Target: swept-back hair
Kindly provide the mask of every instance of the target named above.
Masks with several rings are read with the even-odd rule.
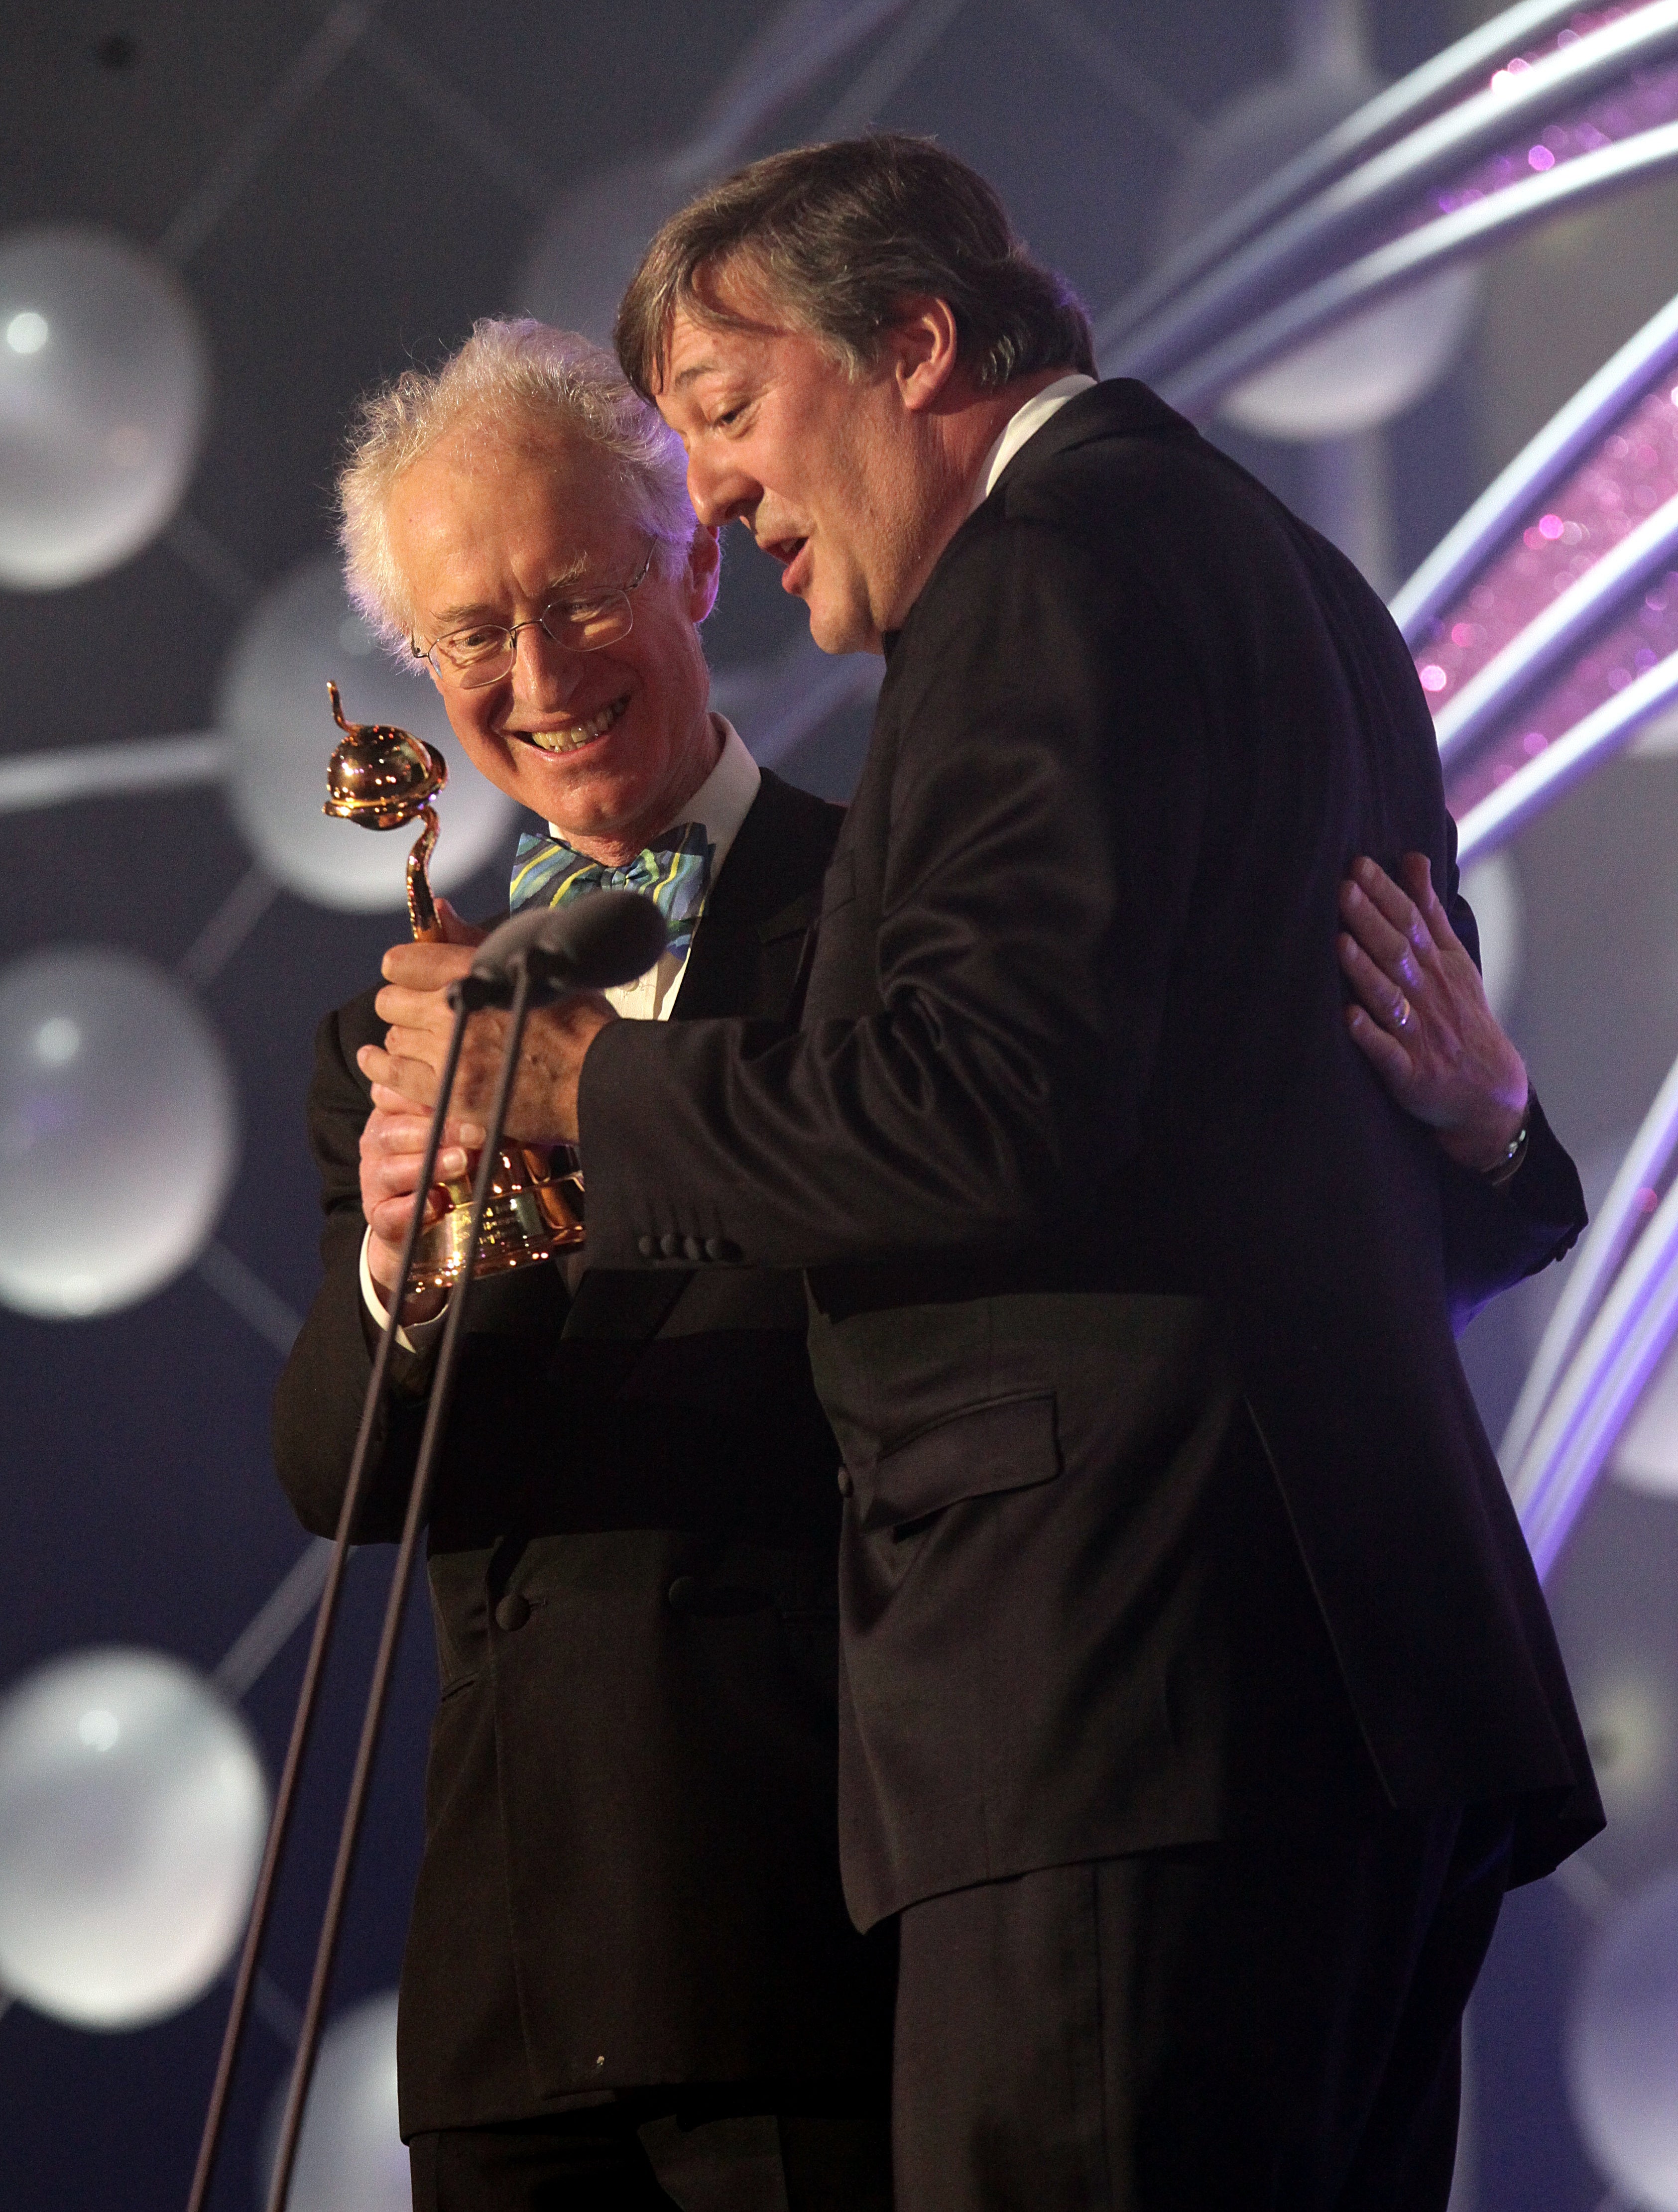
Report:
[[[615,333],[619,362],[636,390],[650,398],[660,383],[675,313],[714,327],[751,327],[751,319],[722,306],[714,287],[726,270],[739,270],[794,326],[819,337],[854,374],[869,366],[907,300],[918,295],[943,299],[956,318],[959,360],[983,391],[1049,367],[1095,372],[1091,325],[1082,305],[1062,278],[1029,258],[993,187],[972,168],[925,138],[879,133],[769,155],[723,179],[667,222],[652,241],[621,305]]]
[[[586,339],[529,319],[478,320],[466,342],[435,371],[408,370],[361,403],[337,485],[346,586],[352,602],[387,647],[404,655],[413,628],[410,595],[392,552],[386,519],[391,492],[400,477],[448,431],[467,423],[489,441],[515,445],[532,434],[554,434],[583,441],[596,452],[629,512],[656,541],[658,566],[672,574],[686,560],[695,526],[681,446],[652,406],[627,383],[611,354]]]

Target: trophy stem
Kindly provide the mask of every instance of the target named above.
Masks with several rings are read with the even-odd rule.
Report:
[[[408,857],[405,873],[407,903],[413,938],[417,941],[434,942],[441,940],[441,927],[428,874],[428,863],[438,837],[438,824],[435,809],[428,803],[420,811],[422,830]]]
[[[431,799],[447,781],[447,767],[440,751],[394,726],[352,724],[345,718],[337,685],[328,683],[332,714],[344,735],[329,761],[325,813],[369,829],[386,830],[418,821],[423,827],[406,863],[406,897],[413,938],[419,942],[441,942],[445,933],[427,872],[439,830]],[[528,1148],[514,1145],[498,1152],[474,1266],[477,1278],[546,1262],[557,1252],[585,1241],[580,1211],[581,1179],[568,1148]],[[443,1185],[447,1210],[421,1234],[409,1285],[415,1290],[451,1289],[463,1273],[472,1210],[471,1182],[459,1179]]]

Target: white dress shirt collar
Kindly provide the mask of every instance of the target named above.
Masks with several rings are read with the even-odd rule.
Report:
[[[1013,414],[990,450],[981,470],[972,506],[975,510],[992,491],[1003,471],[1021,448],[1067,401],[1094,385],[1097,380],[1082,373],[1072,373],[1054,381],[1024,403]]]

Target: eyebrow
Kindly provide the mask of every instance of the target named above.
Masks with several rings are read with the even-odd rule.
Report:
[[[550,579],[544,587],[537,604],[544,607],[562,593],[570,590],[586,573],[590,564],[586,557],[580,556],[577,561]],[[451,625],[494,613],[495,610],[487,601],[460,604],[439,611],[433,619],[442,624]],[[602,582],[598,587],[604,592],[619,587]]]
[[[704,375],[720,373],[720,364],[714,360],[706,360],[690,365],[678,374],[672,382],[670,388],[673,390],[683,388]]]

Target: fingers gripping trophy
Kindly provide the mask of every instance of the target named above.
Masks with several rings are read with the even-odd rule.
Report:
[[[337,684],[328,683],[332,714],[343,734],[331,755],[324,812],[371,830],[386,830],[419,822],[423,827],[406,862],[406,897],[413,937],[419,942],[437,942],[444,936],[427,871],[439,831],[433,800],[447,782],[447,764],[436,747],[394,726],[352,724],[344,719]],[[513,1146],[497,1153],[473,1273],[479,1279],[547,1261],[557,1252],[582,1244],[586,1236],[577,1204],[581,1182],[568,1151]],[[443,1211],[422,1232],[407,1286],[410,1294],[450,1291],[460,1279],[467,1249],[472,1205],[471,1173],[442,1185]]]

